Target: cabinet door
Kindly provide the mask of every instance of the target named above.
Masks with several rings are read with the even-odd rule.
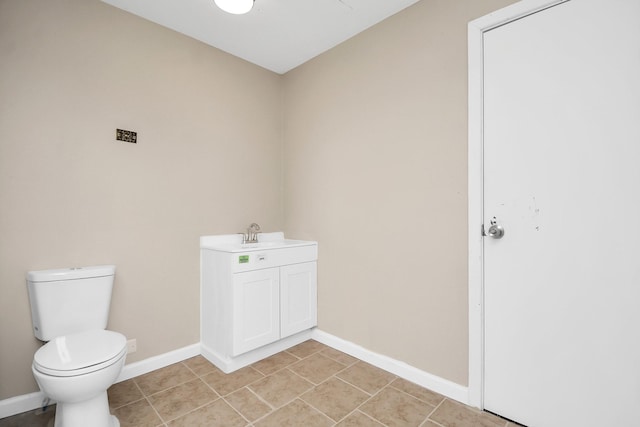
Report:
[[[281,281],[281,337],[283,338],[301,331],[308,329],[317,325],[317,271],[316,262],[311,262],[280,267]]]
[[[279,268],[273,268],[233,274],[233,334],[232,357],[276,341],[280,338],[280,323],[279,304],[280,300],[279,283]]]

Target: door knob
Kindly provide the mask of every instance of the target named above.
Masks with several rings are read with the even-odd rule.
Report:
[[[497,224],[497,221],[495,217],[491,220],[491,224],[484,235],[495,239],[501,239],[504,235],[505,232],[503,227]]]

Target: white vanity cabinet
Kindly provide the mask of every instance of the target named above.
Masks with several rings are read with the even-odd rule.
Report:
[[[296,333],[313,327],[317,325],[317,262],[311,262],[284,266],[280,268],[280,317],[281,321],[280,330],[280,334],[282,338],[287,337]]]
[[[241,235],[201,236],[201,340],[202,354],[224,372],[230,372],[285,349],[309,338],[311,329],[317,325],[317,242],[284,239],[283,233],[264,233],[263,240],[253,244],[241,244]]]
[[[263,270],[258,270],[233,274],[232,293],[231,302],[233,306],[232,313],[232,345],[230,355],[235,356],[276,341],[280,338],[280,281],[278,268],[271,268]]]

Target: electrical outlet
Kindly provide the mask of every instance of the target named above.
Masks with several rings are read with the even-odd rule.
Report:
[[[126,130],[120,129],[116,129],[116,140],[133,143],[137,143],[137,132]]]
[[[136,339],[131,339],[127,341],[127,353],[133,353],[137,351],[137,344]]]

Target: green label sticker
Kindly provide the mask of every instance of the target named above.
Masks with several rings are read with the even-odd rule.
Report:
[[[240,255],[239,258],[239,263],[241,264],[250,262],[249,261],[249,255]]]

